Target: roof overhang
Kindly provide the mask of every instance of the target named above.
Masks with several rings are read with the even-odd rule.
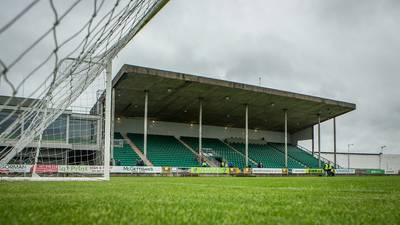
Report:
[[[115,115],[125,117],[144,117],[144,99],[145,91],[148,91],[149,98],[148,105],[148,112],[149,118],[160,121],[164,121],[184,123],[198,123],[199,103],[201,99],[203,106],[203,124],[210,125],[243,128],[245,124],[245,105],[248,104],[249,110],[249,128],[254,129],[278,131],[284,131],[284,110],[287,110],[288,118],[288,132],[292,133],[309,127],[318,123],[318,114],[322,122],[356,109],[355,104],[307,95],[273,89],[251,85],[174,72],[129,65],[124,65],[113,80],[113,85],[115,89]]]

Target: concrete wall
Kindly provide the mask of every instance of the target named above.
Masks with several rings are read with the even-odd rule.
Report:
[[[149,126],[148,130],[149,134],[153,134],[179,136],[185,136],[198,137],[198,125],[194,124],[192,127],[188,124],[158,121],[153,122],[149,121]],[[218,138],[223,139],[236,138],[244,140],[245,134],[245,129],[231,128],[226,129],[223,127],[211,126],[203,125],[203,137],[208,138]],[[143,133],[143,118],[122,118],[115,120],[115,132],[120,132],[125,133],[129,132],[136,133]],[[368,155],[350,154],[350,167],[355,168],[371,168],[369,169],[379,168],[379,155]],[[250,143],[257,143],[251,140],[260,140],[263,138],[268,142],[273,142],[284,143],[284,132],[264,131],[259,130],[256,132],[253,130],[249,130],[249,135]],[[382,155],[381,169],[400,170],[400,155]],[[311,129],[306,129],[304,130],[288,136],[288,142],[294,144],[298,141],[311,138]],[[346,168],[348,158],[347,154],[337,154],[337,161],[339,165]],[[333,161],[333,154],[321,153],[321,156]]]
[[[350,167],[353,168],[379,169],[379,163],[381,157],[381,163],[380,169],[395,170],[400,170],[400,154],[384,154],[381,156],[379,154],[373,155],[345,154],[337,154],[337,163],[341,166],[347,168],[348,166],[348,156],[350,159]],[[332,161],[333,161],[333,154],[320,153],[322,154],[320,155]]]
[[[190,124],[156,121],[155,122],[149,121],[148,133],[151,134],[167,135],[178,136],[183,136],[198,137],[198,125],[195,124],[191,127]],[[224,127],[211,126],[203,125],[203,137],[208,138],[218,138],[222,139],[234,137],[241,138],[245,138],[245,129],[233,128],[229,128],[225,129]],[[115,132],[120,132],[125,133],[129,132],[136,133],[143,133],[143,118],[122,118],[122,116],[119,120],[115,118],[115,126],[114,128]],[[249,130],[249,139],[260,139],[264,138],[267,142],[275,142],[284,143],[284,133],[282,132],[254,130]],[[288,141],[290,144],[290,135],[288,135]]]
[[[308,140],[312,139],[312,131],[313,127],[310,127],[305,129],[292,134],[291,136],[290,143],[294,145],[297,145],[298,143],[298,141]]]

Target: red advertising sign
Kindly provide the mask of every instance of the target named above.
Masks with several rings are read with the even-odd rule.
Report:
[[[43,165],[39,164],[35,166],[33,168],[32,166],[32,171],[36,166],[36,168],[35,172],[38,173],[57,173],[58,171],[58,165]]]

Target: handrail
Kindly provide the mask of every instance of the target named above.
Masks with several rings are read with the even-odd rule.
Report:
[[[244,158],[245,158],[245,155],[241,152],[232,146],[227,140],[226,138],[225,140],[221,140],[221,142],[223,142],[226,146],[240,155]],[[248,156],[248,160],[252,162],[255,165],[257,165],[257,162],[256,161],[252,159]]]
[[[297,147],[302,150],[306,152],[314,157],[315,157],[312,153],[312,151],[311,151],[303,146],[302,146],[298,144],[297,143]],[[321,161],[323,161],[325,163],[334,164],[334,162],[320,155]],[[344,168],[342,167],[336,163],[336,167],[339,168]]]
[[[283,152],[285,151],[276,146],[271,144],[269,144],[267,145],[271,147],[275,150],[279,152],[284,155],[285,153]],[[291,155],[288,154],[288,158],[292,158],[291,159],[306,167],[309,167],[301,161],[296,158],[291,156]]]
[[[202,148],[203,156],[204,157],[210,162],[212,162],[215,166],[219,167],[220,166],[220,162],[215,159],[215,157],[222,157],[217,154],[211,149],[207,148]],[[208,153],[212,153],[214,157],[212,157],[208,156]],[[204,151],[205,150],[207,151]],[[205,153],[207,154],[204,154]]]

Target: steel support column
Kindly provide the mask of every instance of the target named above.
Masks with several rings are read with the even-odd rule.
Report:
[[[246,104],[245,107],[245,157],[246,167],[248,167],[248,146],[249,142],[248,138],[249,140],[248,133],[248,104]]]
[[[312,140],[311,138],[312,144],[312,154],[314,157],[315,144],[314,139],[315,141],[314,136],[314,124],[312,127]]]
[[[337,166],[337,158],[336,151],[337,153],[336,142],[336,117],[334,117],[333,120],[333,125],[334,141],[334,168],[338,167]]]
[[[147,140],[148,124],[147,126],[148,120],[148,92],[146,89],[145,93],[145,97],[144,112],[144,132],[143,139],[144,137],[143,148],[144,154],[147,158]]]
[[[287,111],[285,108],[284,112],[285,122],[285,168],[288,168],[288,142],[287,138],[288,140],[287,135],[288,137],[287,132]]]
[[[202,101],[203,100],[199,99],[199,141],[198,139],[199,143],[198,142],[199,149],[199,155],[202,156]]]
[[[321,120],[320,118],[320,114],[318,114],[318,164],[320,169],[321,167],[321,140],[320,129],[321,131],[320,124]]]

